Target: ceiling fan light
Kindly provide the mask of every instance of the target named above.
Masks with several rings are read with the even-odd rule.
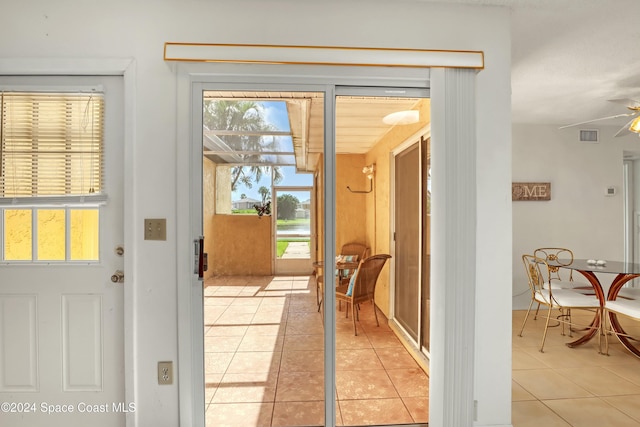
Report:
[[[629,128],[629,130],[636,133],[640,133],[640,116],[633,120]]]
[[[417,123],[419,120],[419,110],[406,110],[404,111],[400,111],[389,114],[383,118],[383,123],[390,125],[401,125]]]

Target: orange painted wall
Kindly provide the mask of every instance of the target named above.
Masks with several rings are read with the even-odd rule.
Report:
[[[272,255],[273,245],[271,237],[271,217],[258,217],[258,215],[214,215],[212,220],[213,248],[209,255],[209,267],[214,275],[272,275]]]
[[[368,190],[369,183],[362,171],[365,164],[365,156],[361,154],[342,154],[336,156],[336,253],[338,254],[343,244],[351,242],[366,242],[366,194],[358,193],[353,193],[347,189],[347,186],[356,191]]]
[[[365,166],[365,158],[363,154],[345,154],[336,156],[336,255],[343,244],[356,241],[361,242],[366,242],[366,195],[352,193],[345,187],[349,186],[354,190],[363,190],[368,189],[368,182],[361,169]],[[316,168],[316,213],[317,217],[316,226],[318,247],[316,259],[324,259],[323,251],[324,245],[323,214],[324,208],[323,159],[321,155]]]
[[[343,244],[351,242],[366,242],[366,233],[365,194],[353,194],[345,187],[349,186],[355,190],[362,190],[369,187],[365,175],[361,172],[364,165],[364,154],[348,154],[336,156],[336,244],[335,253],[339,254]],[[324,220],[323,216],[324,208],[324,157],[320,155],[316,168],[316,223],[317,245],[316,259],[324,261]]]

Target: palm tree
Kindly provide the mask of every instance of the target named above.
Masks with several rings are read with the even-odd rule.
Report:
[[[270,198],[270,191],[267,187],[263,186],[261,186],[258,191],[261,195],[262,197],[262,204],[264,205]]]
[[[276,129],[264,120],[263,106],[257,101],[211,99],[204,102],[203,120],[206,127],[212,130],[226,130],[258,133],[262,131],[270,131]],[[263,175],[270,172],[270,166],[259,166],[261,154],[239,154],[243,162],[250,164],[246,166],[236,166],[232,168],[231,177],[232,190],[236,191],[238,183],[242,183],[248,188],[252,188],[252,181],[258,183]],[[278,151],[278,138],[272,137],[270,141],[260,135],[253,135],[239,134],[237,135],[221,135],[220,137],[228,146],[237,151]],[[279,183],[283,177],[280,167],[274,165],[274,182]]]

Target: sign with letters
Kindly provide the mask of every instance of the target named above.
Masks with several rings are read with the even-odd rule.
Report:
[[[545,183],[534,183],[528,182],[512,183],[512,201],[547,201],[551,199],[551,185],[549,182]]]

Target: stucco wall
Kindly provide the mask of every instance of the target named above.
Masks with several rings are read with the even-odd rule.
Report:
[[[209,256],[209,268],[214,275],[272,275],[272,250],[271,216],[260,217],[256,215],[214,215],[212,219],[212,251]]]
[[[361,154],[341,154],[336,156],[336,254],[340,254],[340,248],[345,244],[351,242],[358,242],[367,243],[366,234],[366,194],[350,192],[347,186],[356,191],[368,190],[369,184],[361,169],[365,166],[365,156]]]

